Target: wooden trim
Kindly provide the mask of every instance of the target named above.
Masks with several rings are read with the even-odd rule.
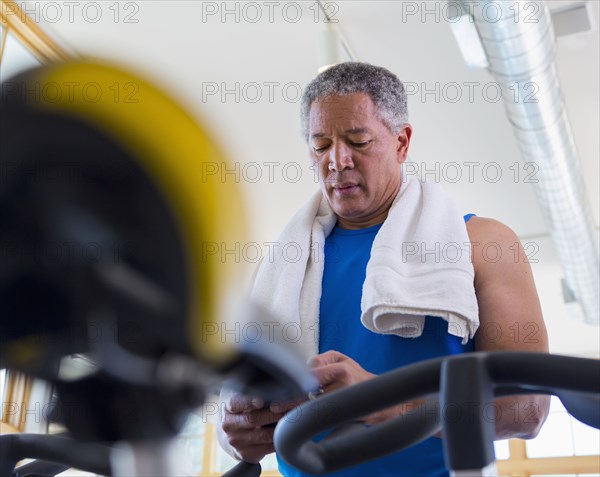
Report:
[[[522,460],[527,459],[526,441],[522,439],[510,439],[508,445],[509,443],[509,450],[510,460]]]
[[[213,424],[206,422],[204,432],[204,439],[203,458],[201,475],[206,476],[211,475],[213,470],[214,465],[214,461],[215,447],[212,442],[216,440],[216,431]]]
[[[26,421],[26,413],[30,403],[31,392],[33,385],[33,379],[29,376],[21,374],[23,385],[23,389],[22,406],[20,410],[20,422],[18,427],[21,431],[25,431]]]
[[[7,27],[3,25],[3,29],[1,38],[0,39],[0,64],[1,64],[5,47],[7,41],[8,33],[8,29]]]
[[[0,422],[0,435],[7,434],[11,434],[18,433],[21,431],[15,427],[9,424],[4,422]]]
[[[600,473],[600,456],[595,455],[591,456],[582,456],[564,457],[542,458],[529,459],[507,460],[497,462],[498,471],[500,475],[519,476],[529,476],[533,474],[559,474],[570,473],[574,474],[583,473]]]
[[[7,407],[2,411],[7,411],[10,405],[10,415],[3,415],[2,422],[9,425],[19,432],[25,431],[26,418],[26,414],[30,399],[33,382],[32,378],[22,373],[10,370],[7,370],[6,377],[6,391],[2,405]]]
[[[66,60],[71,56],[46,34],[19,6],[14,0],[0,0],[0,22],[41,62],[46,63]]]

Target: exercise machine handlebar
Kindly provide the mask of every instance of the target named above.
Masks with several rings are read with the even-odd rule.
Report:
[[[493,421],[484,419],[482,413],[478,412],[479,419],[461,420],[453,419],[447,411],[453,406],[491,406],[494,397],[518,394],[556,394],[570,413],[588,425],[600,428],[600,362],[595,360],[527,352],[468,353],[470,354],[429,360],[388,372],[374,379],[334,392],[302,405],[280,422],[275,431],[275,447],[282,458],[291,465],[309,473],[320,474],[332,472],[409,447],[442,430],[445,437],[444,442],[447,465],[453,470],[480,469],[494,461],[493,440]],[[430,411],[412,412],[375,426],[354,426],[347,432],[335,433],[319,442],[312,442],[313,437],[330,429],[350,423],[366,415],[393,405],[436,394],[439,395],[439,414]],[[467,421],[473,422],[470,426],[464,426]]]

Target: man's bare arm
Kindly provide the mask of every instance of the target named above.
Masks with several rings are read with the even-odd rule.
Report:
[[[473,216],[467,223],[467,229],[472,245],[472,258],[475,271],[475,287],[479,308],[480,326],[475,336],[475,351],[519,351],[548,352],[548,338],[536,289],[528,259],[517,236],[510,228],[495,220]],[[496,428],[497,439],[514,438],[532,438],[536,436],[547,416],[549,405],[548,396],[531,395],[503,398],[495,400]]]

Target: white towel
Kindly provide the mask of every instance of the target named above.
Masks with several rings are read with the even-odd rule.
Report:
[[[437,184],[424,182],[406,175],[384,223],[375,237],[363,287],[361,309],[361,320],[364,326],[373,332],[415,338],[422,334],[426,314],[447,320],[449,334],[461,337],[464,344],[473,336],[479,324],[477,304],[474,287],[474,272],[470,257],[470,245],[464,221],[454,202]],[[281,233],[276,243],[280,250],[264,259],[256,275],[251,298],[271,311],[287,329],[283,337],[289,341],[298,341],[303,354],[308,358],[318,353],[319,310],[324,263],[324,242],[338,220],[321,191],[317,191],[294,216]]]

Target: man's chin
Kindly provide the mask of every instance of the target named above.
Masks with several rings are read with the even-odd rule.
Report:
[[[341,218],[347,220],[356,220],[361,218],[364,214],[364,210],[360,209],[344,207],[332,207],[332,209],[338,218]]]
[[[365,212],[365,208],[363,204],[361,204],[359,198],[355,197],[337,197],[330,193],[326,197],[330,207],[338,217],[348,218],[351,219],[359,217]]]

